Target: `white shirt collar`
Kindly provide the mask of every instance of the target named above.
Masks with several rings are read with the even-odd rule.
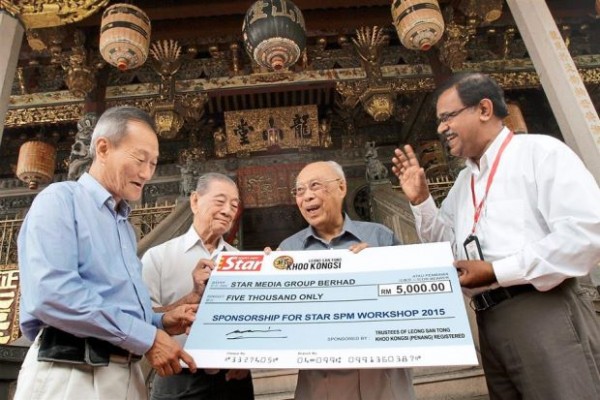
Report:
[[[193,248],[194,246],[198,245],[202,247],[208,254],[209,253],[206,249],[205,245],[192,224],[189,229],[184,235],[184,251],[186,252]],[[215,249],[215,252],[224,251],[235,251],[235,248],[227,243],[225,241],[223,237],[221,237],[218,244]]]
[[[478,175],[486,171],[494,160],[504,140],[508,135],[510,131],[507,127],[503,127],[500,132],[482,156],[479,162],[479,166],[473,161],[470,158],[465,161],[465,165],[469,168],[474,175]]]

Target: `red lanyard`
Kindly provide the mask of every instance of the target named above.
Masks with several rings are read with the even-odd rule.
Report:
[[[474,234],[478,222],[481,215],[482,210],[495,175],[499,162],[504,151],[514,135],[515,134],[511,131],[507,137],[504,140],[492,165],[486,185],[485,192],[481,201],[477,206],[474,184],[474,177],[472,173],[471,178],[471,188],[473,204],[475,209],[474,214],[474,222],[471,233]]]

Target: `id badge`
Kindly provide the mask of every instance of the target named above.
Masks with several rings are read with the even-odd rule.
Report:
[[[479,241],[476,235],[469,235],[463,244],[465,251],[468,260],[484,260]]]

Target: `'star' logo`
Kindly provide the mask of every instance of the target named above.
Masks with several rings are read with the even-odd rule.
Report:
[[[241,272],[254,271],[259,271],[261,268],[264,255],[246,255],[242,256],[236,255],[223,255],[217,268],[217,269],[221,271],[229,271],[233,272],[237,271]]]

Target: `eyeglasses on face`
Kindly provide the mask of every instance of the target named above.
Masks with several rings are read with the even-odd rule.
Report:
[[[332,182],[341,180],[341,178],[332,178],[334,179],[322,180],[313,180],[308,183],[309,184],[297,185],[295,188],[291,189],[291,194],[296,197],[301,197],[305,194],[307,190],[314,192],[319,191],[324,189],[326,184]]]
[[[443,123],[447,123],[448,122],[465,110],[474,106],[466,106],[462,108],[461,109],[450,112],[443,113],[439,115],[436,120],[438,126]]]

